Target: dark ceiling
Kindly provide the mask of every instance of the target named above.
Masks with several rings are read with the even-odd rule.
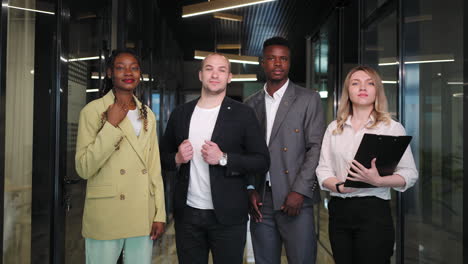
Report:
[[[292,59],[290,78],[300,82],[305,81],[305,37],[316,33],[320,24],[329,13],[337,1],[329,0],[280,0],[226,11],[222,12],[243,16],[244,21],[238,22],[216,19],[212,14],[208,14],[187,18],[181,18],[182,6],[207,1],[183,0],[168,0],[159,2],[163,12],[175,27],[176,34],[184,53],[184,60],[193,60],[194,50],[214,51],[216,44],[241,44],[242,48],[240,52],[242,55],[261,56],[263,42],[267,39],[274,36],[281,36],[287,38],[291,43]],[[239,54],[239,50],[217,50],[219,52]]]

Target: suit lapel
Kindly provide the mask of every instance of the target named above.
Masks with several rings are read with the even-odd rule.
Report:
[[[224,122],[229,118],[227,118],[230,113],[232,107],[231,106],[231,101],[232,100],[227,97],[225,97],[221,105],[212,135],[211,140],[211,141],[216,142],[218,138],[222,133],[223,129],[222,128],[223,122]]]
[[[123,131],[127,140],[139,157],[143,164],[147,164],[143,156],[144,153],[137,136],[136,136],[134,128],[130,120],[126,117],[125,117],[123,121],[119,124],[120,129]],[[141,135],[142,134],[144,133],[144,128],[142,127]]]
[[[182,112],[183,116],[182,117],[182,131],[183,139],[188,139],[189,137],[189,133],[191,118],[194,111],[195,107],[197,103],[200,98],[197,99],[192,101],[188,103]]]
[[[294,84],[290,81],[290,82],[286,91],[282,98],[276,114],[271,133],[270,138],[269,144],[276,135],[279,130],[280,127],[291,107],[296,97]]]
[[[258,121],[259,121],[262,131],[263,134],[266,138],[266,117],[265,98],[265,92],[266,91],[262,90],[255,99],[254,106]]]
[[[134,127],[133,126],[128,118],[129,117],[125,117],[118,126],[124,134],[127,140],[134,150],[142,162],[146,165],[146,161],[145,161],[143,149],[145,141],[148,133],[144,131],[144,127],[143,126],[140,135],[141,139],[139,140],[135,133]],[[109,106],[115,102],[115,97],[112,91],[110,91],[103,97],[104,101],[104,106],[107,111]],[[141,104],[138,99],[134,95],[134,99],[136,103],[137,109],[141,109]],[[151,128],[154,124],[149,123],[148,126],[149,133]]]

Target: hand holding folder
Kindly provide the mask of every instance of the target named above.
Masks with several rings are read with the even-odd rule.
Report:
[[[381,176],[388,176],[393,174],[397,166],[408,146],[412,138],[411,136],[394,136],[370,134],[365,133],[363,137],[354,159],[367,168],[370,168],[372,159],[376,158],[376,166],[378,171]],[[375,188],[376,186],[363,182],[346,180],[344,187],[365,188]],[[349,174],[348,173],[348,177],[354,177]]]

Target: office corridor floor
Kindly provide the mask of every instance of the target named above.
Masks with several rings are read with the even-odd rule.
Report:
[[[166,228],[166,231],[163,237],[155,245],[153,253],[153,264],[174,264],[178,263],[176,251],[174,226],[172,220]],[[325,210],[321,210],[320,217],[320,234],[318,246],[317,264],[333,264],[334,262],[331,256],[330,246],[328,242],[328,212]],[[244,263],[247,264],[255,263],[250,240],[250,234],[248,232],[246,249],[244,252]],[[281,263],[284,264],[288,263],[284,250],[283,249]]]

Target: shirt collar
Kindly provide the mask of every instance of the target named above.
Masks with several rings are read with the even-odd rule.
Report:
[[[267,84],[265,83],[264,87],[265,95],[270,98],[277,99],[281,99],[283,96],[289,84],[289,78],[284,85],[272,95],[271,97],[267,91],[266,86],[267,88]]]
[[[352,116],[353,115],[349,115],[346,121],[345,122],[346,125],[351,126],[352,126],[351,120]],[[370,115],[369,119],[368,120],[366,125],[372,124],[375,120],[373,115]]]

